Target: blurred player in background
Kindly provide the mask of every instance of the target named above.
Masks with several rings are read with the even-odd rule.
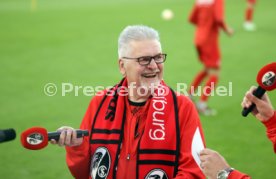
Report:
[[[221,29],[230,36],[233,34],[233,29],[227,26],[224,20],[224,0],[196,0],[196,1],[190,16],[189,21],[196,26],[195,37],[194,41],[200,61],[204,66],[202,70],[197,73],[190,87],[189,92],[190,97],[193,98],[193,94],[198,88],[202,81],[206,79],[206,82],[203,88],[203,92],[197,105],[198,110],[200,114],[207,115],[215,115],[216,111],[212,109],[207,106],[207,100],[218,81],[220,66],[220,61],[221,59],[219,45],[219,30]]]
[[[253,22],[253,18],[255,3],[256,5],[256,0],[247,0],[247,5],[246,7],[245,16],[244,29],[248,31],[252,31],[256,30],[256,27],[254,23]]]

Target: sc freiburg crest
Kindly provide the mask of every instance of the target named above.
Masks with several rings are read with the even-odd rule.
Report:
[[[107,149],[108,148],[102,147],[98,147],[95,152],[92,158],[91,165],[91,175],[92,179],[106,179],[108,175],[110,167],[111,159],[110,160],[110,155]]]
[[[146,179],[168,179],[167,174],[161,169],[154,169],[150,171],[145,178]]]

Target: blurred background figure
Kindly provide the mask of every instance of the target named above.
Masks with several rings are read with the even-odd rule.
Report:
[[[206,79],[206,83],[205,84],[199,101],[196,105],[199,113],[208,116],[217,114],[215,110],[208,107],[207,102],[208,98],[218,82],[221,58],[219,44],[219,30],[221,29],[230,36],[233,34],[233,29],[227,26],[224,20],[224,0],[196,0],[196,1],[190,16],[189,21],[196,26],[195,37],[194,41],[197,51],[200,62],[204,65],[203,69],[197,73],[190,87],[189,92],[190,97],[193,98],[193,94],[197,91],[200,84]]]
[[[245,16],[244,29],[248,31],[254,31],[256,30],[256,26],[253,22],[253,18],[255,3],[256,5],[256,0],[247,0],[247,4],[245,12]]]

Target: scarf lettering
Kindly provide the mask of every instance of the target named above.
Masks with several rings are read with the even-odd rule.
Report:
[[[112,98],[110,101],[108,108],[106,112],[105,120],[108,120],[113,121],[115,116],[116,108],[116,106],[117,98]]]
[[[150,129],[149,132],[149,137],[153,140],[165,140],[165,130],[164,117],[165,113],[164,111],[166,103],[167,105],[166,98],[162,96],[160,97],[154,97],[153,100],[153,107],[154,111],[152,114],[152,124],[154,127],[154,129]]]

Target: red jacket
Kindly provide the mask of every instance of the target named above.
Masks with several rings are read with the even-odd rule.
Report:
[[[273,114],[272,118],[265,122],[262,123],[264,124],[266,128],[266,132],[267,136],[271,141],[273,145],[274,151],[275,154],[276,152],[276,111],[274,111],[274,116]]]
[[[177,100],[179,113],[180,137],[180,151],[178,171],[175,179],[186,179],[205,178],[205,177],[192,155],[191,151],[193,138],[197,128],[202,136],[202,141],[205,147],[204,136],[202,130],[201,124],[196,110],[192,102],[185,96],[181,95],[182,96],[177,96]],[[145,121],[141,120],[141,124],[138,129],[135,129],[136,124],[137,120],[137,116],[133,115],[131,111],[132,106],[128,104],[127,107],[127,116],[126,121],[124,125],[124,130],[125,130],[123,138],[122,147],[120,151],[120,154],[116,176],[119,179],[135,178],[136,168],[136,163],[137,147],[139,139],[142,135],[138,135],[138,137],[133,137],[134,133],[141,131],[144,126]],[[69,168],[73,176],[78,179],[86,179],[90,178],[90,162],[92,157],[90,151],[89,138],[84,138],[82,145],[75,147],[66,147],[67,153],[66,160]],[[91,130],[91,126],[97,109],[103,97],[104,96],[95,96],[91,101],[80,127],[82,129]],[[146,110],[147,106],[147,102],[143,108]]]

